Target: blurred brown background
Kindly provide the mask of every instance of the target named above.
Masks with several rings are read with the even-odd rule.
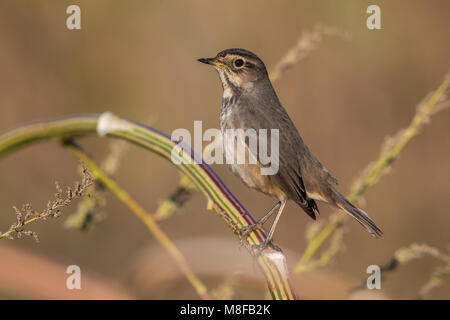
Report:
[[[381,7],[382,30],[371,31],[366,28],[366,9],[373,1],[173,1],[47,1],[3,0],[0,4],[0,132],[34,121],[70,114],[112,112],[153,126],[167,133],[177,128],[193,129],[193,120],[203,120],[203,128],[217,127],[222,90],[216,73],[195,61],[198,57],[212,56],[224,48],[242,47],[256,52],[270,69],[297,40],[304,30],[310,30],[317,22],[342,28],[353,35],[352,41],[326,37],[322,46],[276,82],[275,87],[281,100],[311,149],[340,181],[340,190],[345,192],[367,163],[376,158],[383,139],[409,124],[418,102],[439,85],[450,66],[450,2],[418,0],[376,1]],[[179,274],[162,280],[164,272],[178,273],[171,260],[158,246],[145,227],[117,200],[108,195],[107,219],[87,233],[63,229],[62,222],[66,217],[31,226],[41,236],[39,245],[30,238],[0,241],[0,298],[76,298],[78,294],[65,290],[65,268],[71,264],[79,265],[87,282],[100,282],[104,290],[82,296],[92,298],[198,298],[193,290]],[[302,275],[297,282],[300,295],[306,298],[348,298],[348,288],[360,284],[368,265],[386,263],[397,248],[416,242],[429,244],[445,252],[449,249],[450,197],[450,109],[438,114],[406,148],[390,174],[366,194],[364,208],[384,231],[386,237],[380,241],[372,239],[356,222],[349,222],[345,248],[330,267]],[[197,193],[180,214],[161,224],[183,252],[199,276],[213,289],[234,273],[247,285],[236,285],[236,297],[259,298],[265,294],[255,266],[224,224],[214,213],[207,211],[204,196]],[[29,202],[41,210],[54,193],[54,180],[68,186],[77,180],[77,160],[55,144],[39,144],[0,159],[0,230],[5,231],[15,219],[13,208]],[[115,178],[150,212],[176,188],[180,176],[171,164],[148,152],[132,146]],[[436,261],[427,258],[401,267],[382,281],[382,294],[390,298],[414,298],[436,265]],[[295,263],[305,246],[304,230],[311,220],[295,204],[289,204],[275,235],[275,242],[286,251],[290,263]],[[273,203],[273,199],[248,189],[223,166],[215,165],[217,172],[255,217],[260,217]],[[82,30],[66,30],[66,7],[72,4],[80,5],[82,12]],[[105,139],[87,138],[80,142],[100,160],[106,153],[109,145]],[[226,252],[232,262],[219,274],[213,272],[217,267],[216,252]],[[435,290],[433,297],[450,299],[450,284]],[[324,221],[332,211],[322,204],[320,220]],[[74,210],[74,206],[64,210],[67,216]]]

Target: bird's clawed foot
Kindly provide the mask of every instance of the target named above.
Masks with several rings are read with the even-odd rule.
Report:
[[[265,241],[261,244],[252,246],[253,251],[254,251],[256,256],[259,256],[260,253],[270,245],[273,248],[278,251],[281,251],[281,249],[271,243],[271,240],[280,215],[284,207],[287,200],[283,200],[276,203],[271,209],[268,213],[255,223],[246,226],[238,230],[238,232],[241,238],[241,245],[243,245],[244,240],[248,237],[250,233],[257,229],[262,229],[263,225],[270,217],[277,207],[278,209],[279,207],[277,215],[273,224]]]
[[[246,226],[239,229],[239,231],[238,231],[240,236],[245,239],[249,236],[250,233],[257,229],[261,229],[262,228],[262,224],[261,222],[257,222],[257,223],[249,225]]]
[[[238,232],[241,240],[240,241],[242,247],[244,245],[244,241],[247,239],[251,232],[255,231],[254,230],[262,228],[262,223],[258,222],[257,223],[249,225],[246,226],[239,229]]]
[[[263,243],[255,245],[252,246],[252,250],[255,257],[258,257],[266,248],[270,246],[271,247],[275,250],[280,252],[283,251],[279,247],[272,243],[272,241],[268,239],[266,239]]]

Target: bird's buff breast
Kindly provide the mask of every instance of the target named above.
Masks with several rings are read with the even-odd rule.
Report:
[[[286,198],[284,192],[271,180],[270,176],[261,174],[262,165],[257,160],[256,156],[252,154],[246,143],[236,137],[229,137],[225,132],[227,126],[222,126],[222,132],[223,150],[224,150],[227,163],[234,174],[240,178],[248,187],[258,190],[266,194],[274,196],[280,199]],[[239,150],[245,150],[245,163],[238,163],[238,155]],[[250,162],[250,158],[256,159],[256,163]]]

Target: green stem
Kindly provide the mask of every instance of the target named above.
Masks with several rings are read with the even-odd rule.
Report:
[[[160,155],[167,160],[171,160],[173,148],[178,145],[166,135],[153,129],[140,124],[117,117],[109,113],[100,115],[75,116],[53,121],[38,123],[20,128],[0,136],[0,156],[5,155],[29,144],[40,141],[53,140],[59,141],[79,136],[96,134],[98,132],[103,135],[126,140]],[[181,143],[183,152],[174,154],[175,159],[181,163],[175,166],[184,174],[189,177],[208,199],[208,207],[216,211],[220,216],[236,234],[240,236],[239,229],[255,222],[255,220],[223,183],[220,179],[208,165],[192,161],[195,157],[200,160],[189,147]],[[262,251],[257,260],[265,276],[270,291],[274,299],[295,299],[297,296],[286,265],[286,261],[282,253],[269,246],[269,247]],[[257,230],[241,241],[250,250],[256,245],[262,244],[266,236],[262,230]],[[118,187],[110,183],[108,187]],[[119,192],[120,197],[125,196]]]

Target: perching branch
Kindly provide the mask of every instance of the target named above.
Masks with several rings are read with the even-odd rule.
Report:
[[[388,173],[390,168],[401,152],[411,140],[414,137],[420,133],[424,125],[429,123],[431,115],[449,105],[447,94],[450,83],[450,71],[444,78],[443,82],[434,92],[429,95],[418,105],[416,113],[413,118],[408,127],[399,131],[393,138],[388,139],[383,145],[378,159],[374,162],[369,164],[361,176],[352,186],[350,192],[347,197],[352,202],[357,203],[366,190],[377,183],[384,175]],[[308,245],[295,269],[295,273],[299,273],[313,267],[327,265],[338,250],[333,249],[333,254],[328,254],[329,250],[317,260],[313,260],[314,255],[326,240],[342,227],[343,223],[348,217],[337,212],[330,217],[329,223],[318,232],[308,241]],[[330,248],[340,247],[342,243],[342,237],[337,237],[336,240],[331,242]]]
[[[160,155],[170,161],[172,150],[177,144],[167,136],[153,129],[140,124],[117,117],[109,113],[101,115],[75,116],[59,120],[38,123],[20,128],[0,136],[0,157],[5,155],[31,143],[46,140],[64,141],[68,139],[85,135],[91,135],[96,133],[126,140]],[[255,222],[255,220],[223,183],[208,165],[201,162],[198,156],[185,143],[180,143],[183,152],[175,155],[180,164],[176,166],[182,173],[189,177],[208,199],[208,208],[216,211],[232,230],[240,237],[238,230]],[[269,290],[274,299],[293,299],[297,298],[287,267],[284,255],[272,247],[268,247],[257,257],[257,261],[263,272],[268,284]],[[263,243],[266,237],[262,230],[254,230],[247,239],[241,238],[243,245],[253,253],[253,245],[258,245]],[[108,188],[114,185],[108,184]]]

